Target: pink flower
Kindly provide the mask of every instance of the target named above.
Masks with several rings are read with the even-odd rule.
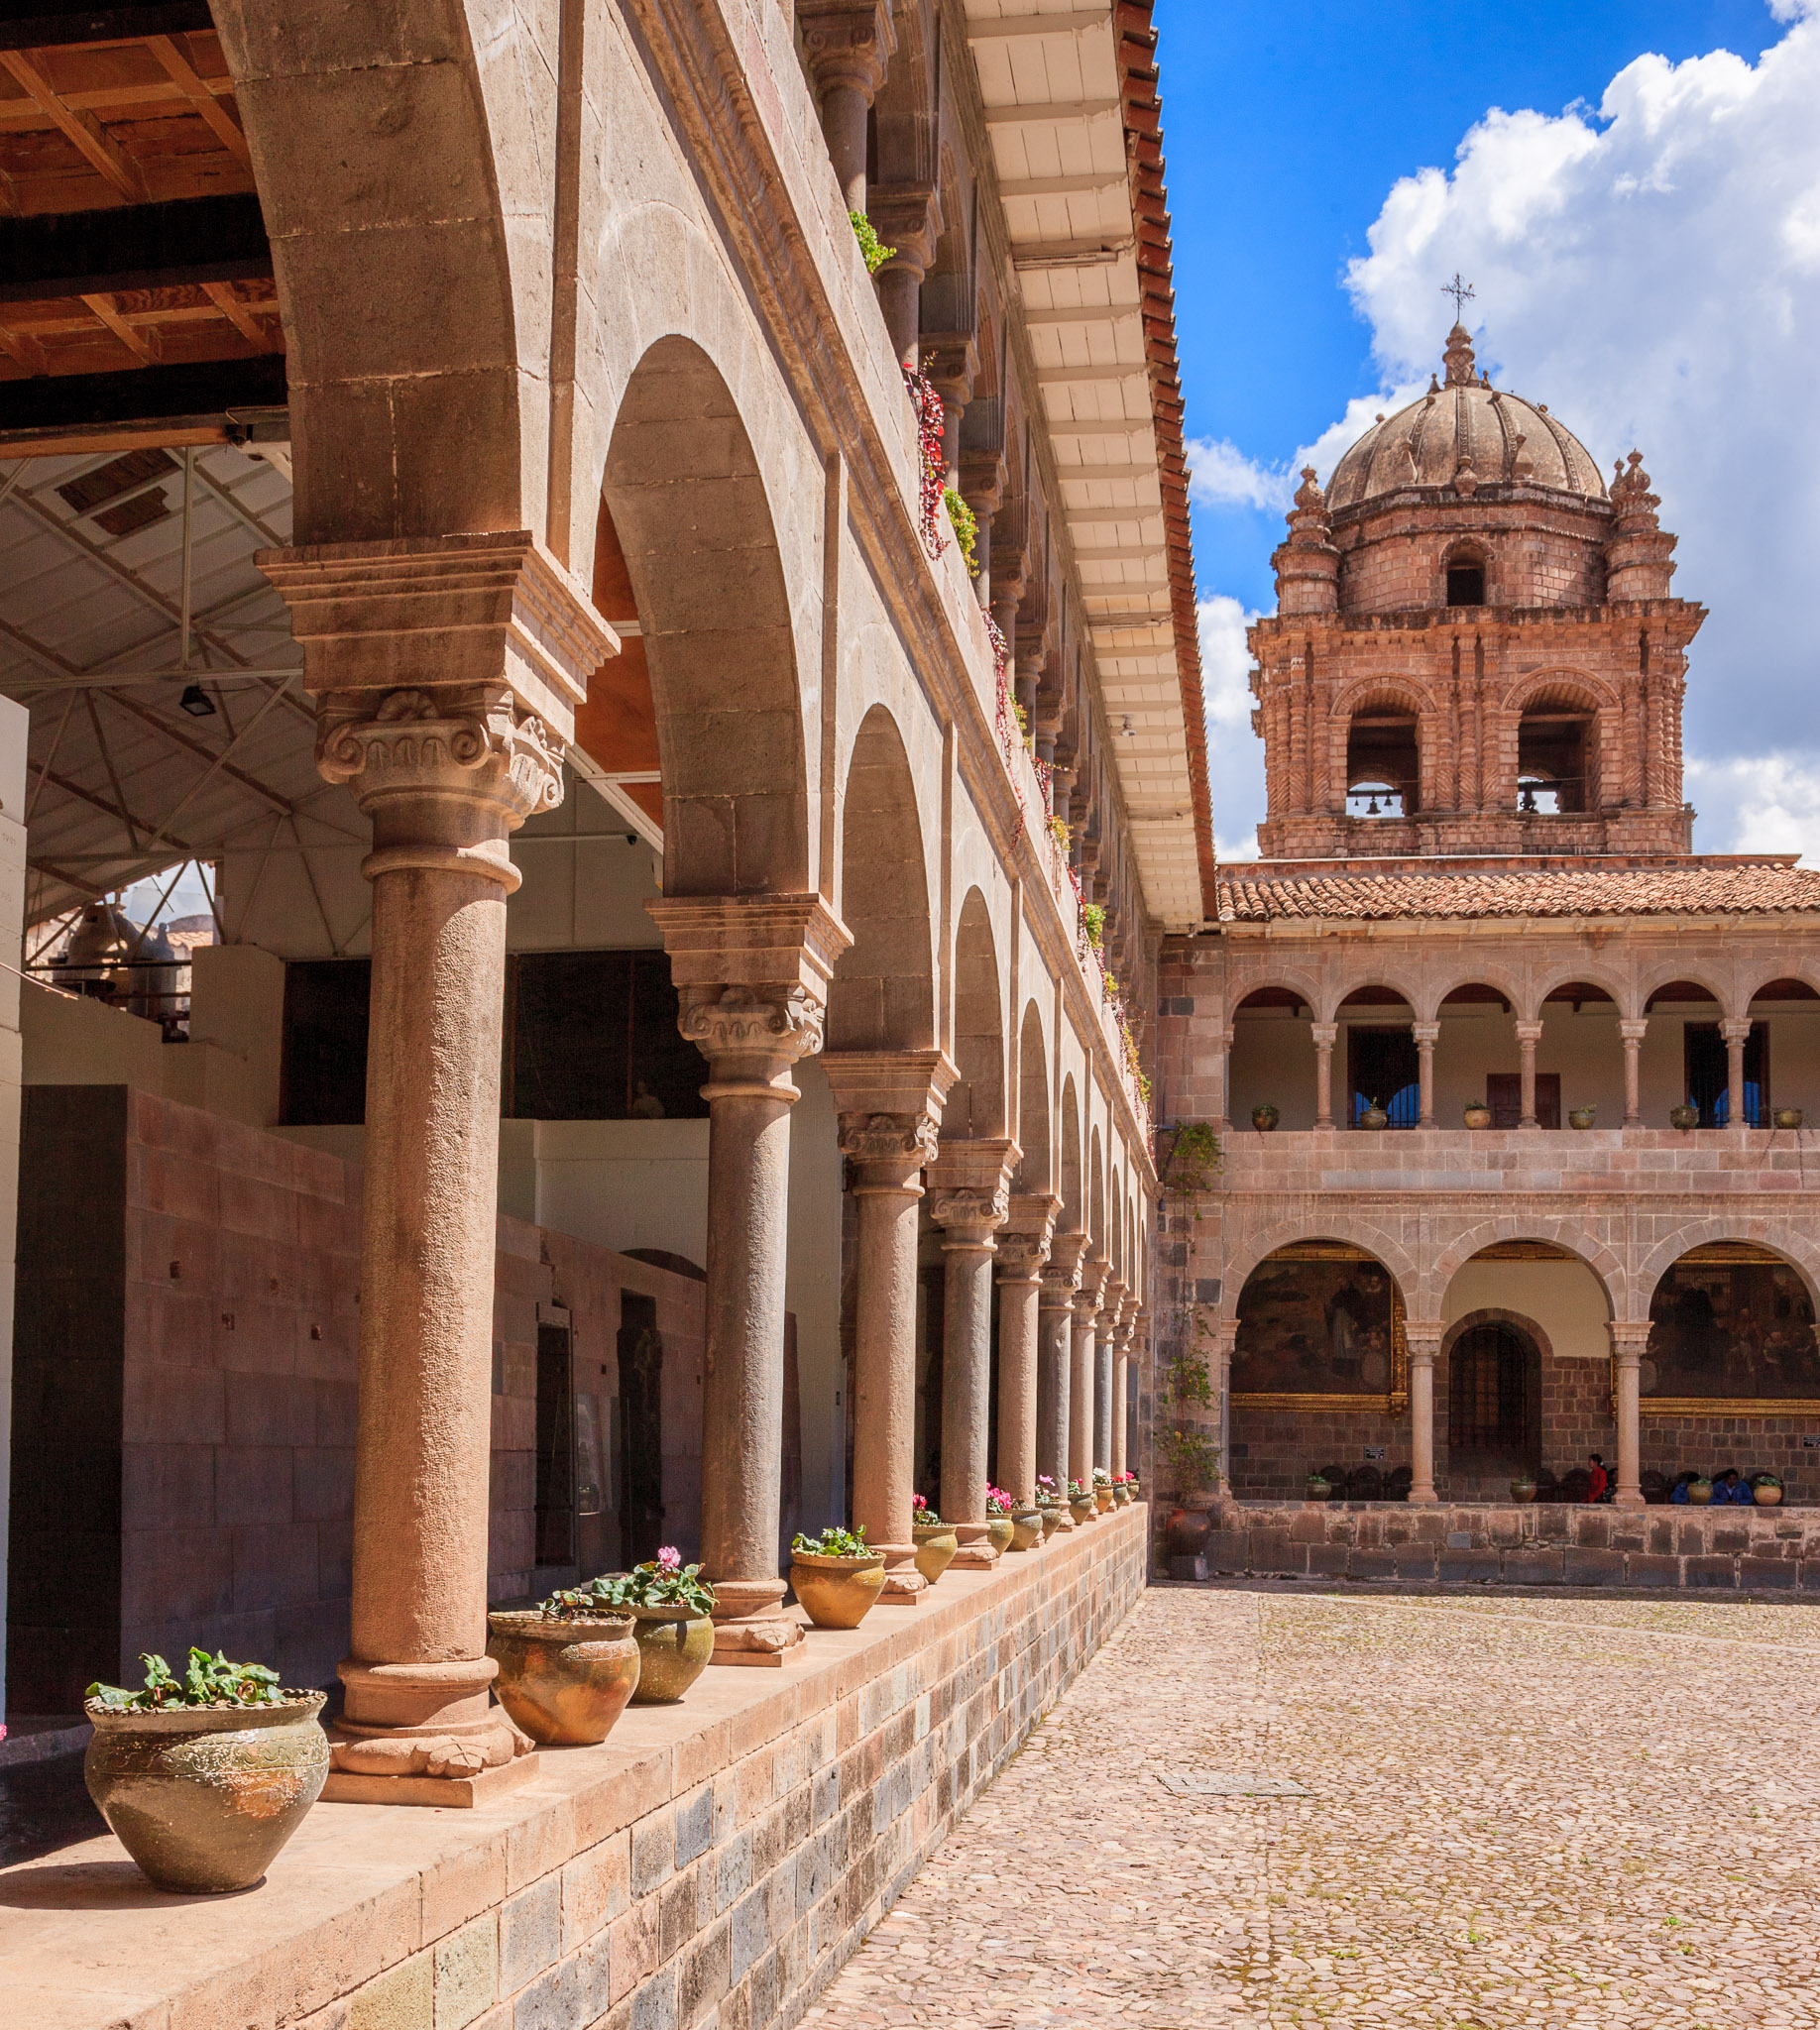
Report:
[[[656,1560],[659,1570],[666,1575],[673,1574],[679,1571],[683,1562],[680,1551],[676,1546],[660,1547]]]

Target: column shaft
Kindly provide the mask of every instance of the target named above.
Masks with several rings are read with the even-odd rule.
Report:
[[[1425,1127],[1434,1125],[1433,1086],[1433,1057],[1440,1024],[1436,1023],[1416,1023],[1413,1031],[1417,1044],[1419,1059],[1420,1125]]]
[[[1624,1020],[1619,1026],[1624,1052],[1625,1092],[1625,1124],[1630,1125],[1640,1121],[1640,1053],[1647,1027],[1647,1020]]]
[[[897,1184],[860,1182],[853,1186],[858,1216],[854,1332],[854,1428],[853,1520],[874,1546],[911,1544],[915,1409],[915,1349],[919,1184],[911,1178]]]
[[[1408,1499],[1412,1505],[1432,1505],[1438,1501],[1434,1480],[1433,1365],[1438,1351],[1438,1334],[1419,1345],[1412,1330],[1409,1347],[1409,1373],[1412,1431],[1413,1484]]]
[[[1745,1079],[1745,1051],[1751,1027],[1748,1019],[1722,1021],[1720,1027],[1727,1051],[1728,1072],[1728,1125],[1734,1127],[1749,1125],[1746,1108]]]
[[[997,1429],[997,1483],[1020,1500],[1033,1496],[1038,1471],[1039,1358],[1039,1282],[1035,1274],[1016,1274],[999,1278],[999,1396]]]
[[[989,1421],[991,1284],[993,1249],[989,1231],[954,1230],[944,1242],[945,1291],[943,1378],[941,1514],[948,1522],[984,1522]]]
[[[1112,1463],[1114,1403],[1113,1398],[1113,1348],[1103,1334],[1096,1342],[1094,1356],[1095,1405],[1093,1426],[1093,1466],[1110,1474]]]
[[[1121,1477],[1129,1470],[1129,1358],[1122,1349],[1113,1361],[1112,1405],[1112,1436],[1110,1469],[1115,1480]]]
[[[1332,1128],[1332,1054],[1337,1035],[1337,1023],[1316,1023],[1311,1025],[1311,1033],[1316,1052],[1315,1074],[1316,1128]]]
[[[1542,1029],[1542,1023],[1519,1021],[1515,1026],[1520,1053],[1521,1104],[1520,1127],[1533,1128],[1538,1125],[1536,1112],[1536,1053]]]
[[[856,78],[829,82],[822,95],[822,121],[830,156],[849,212],[864,212],[866,208],[866,139],[869,96]]]
[[[1069,1478],[1090,1485],[1093,1460],[1095,1315],[1090,1307],[1083,1313],[1078,1312],[1074,1324],[1070,1390],[1070,1411],[1068,1456]]]

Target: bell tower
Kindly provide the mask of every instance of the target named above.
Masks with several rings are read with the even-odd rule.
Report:
[[[1307,467],[1275,557],[1279,610],[1251,628],[1253,727],[1265,741],[1269,812],[1258,838],[1265,858],[1686,854],[1693,815],[1682,799],[1681,712],[1687,649],[1706,612],[1670,594],[1675,538],[1663,530],[1640,453],[1619,462],[1609,488],[1586,450],[1546,409],[1493,386],[1457,322],[1426,395],[1389,419],[1383,417],[1341,458],[1325,491]]]

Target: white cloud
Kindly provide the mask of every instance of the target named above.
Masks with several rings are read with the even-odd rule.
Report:
[[[1278,508],[1287,510],[1296,485],[1289,466],[1270,467],[1249,459],[1226,440],[1194,439],[1188,442],[1191,499],[1196,504],[1221,507]]]
[[[1245,637],[1248,626],[1260,617],[1231,596],[1215,595],[1198,602],[1198,628],[1203,690],[1208,711],[1210,790],[1215,817],[1248,817],[1262,773],[1262,746],[1250,730],[1250,716],[1254,703],[1248,682],[1252,661]],[[1216,855],[1222,861],[1256,859],[1258,852],[1255,831],[1239,831],[1232,839],[1216,839]]]
[[[1367,423],[1425,386],[1453,311],[1438,288],[1458,268],[1474,285],[1479,354],[1500,384],[1549,406],[1606,468],[1635,445],[1643,452],[1678,546],[1675,591],[1711,610],[1691,654],[1685,721],[1690,796],[1702,813],[1695,843],[1705,850],[1810,847],[1820,858],[1820,638],[1810,614],[1813,559],[1820,554],[1820,379],[1812,371],[1820,314],[1820,0],[1778,0],[1771,10],[1790,27],[1755,65],[1722,50],[1678,64],[1645,55],[1612,79],[1597,110],[1490,112],[1464,137],[1451,169],[1422,169],[1391,189],[1347,282],[1371,330],[1386,394],[1352,400],[1344,417],[1287,465],[1311,457],[1323,476]],[[1255,760],[1246,788],[1222,818],[1252,817],[1262,797]]]

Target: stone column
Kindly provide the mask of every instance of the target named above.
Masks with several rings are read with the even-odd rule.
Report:
[[[1094,1347],[1094,1406],[1092,1462],[1095,1469],[1112,1472],[1114,1399],[1113,1394],[1114,1348],[1120,1332],[1128,1292],[1122,1283],[1108,1283],[1102,1295],[1100,1319]]]
[[[1641,1487],[1641,1461],[1640,1366],[1647,1348],[1650,1328],[1648,1322],[1612,1322],[1609,1326],[1613,1350],[1618,1450],[1614,1507],[1627,1510],[1640,1510],[1647,1506]]]
[[[876,186],[869,193],[869,214],[880,240],[896,250],[873,280],[895,355],[903,366],[916,372],[920,361],[920,291],[941,228],[941,215],[934,186],[919,184]]]
[[[1214,1100],[1214,1131],[1223,1136],[1230,1131],[1230,1112],[1231,1055],[1234,1041],[1234,1029],[1228,1025],[1214,1031],[1211,1039],[1213,1046],[1212,1066]]]
[[[940,1051],[895,1053],[831,1053],[824,1057],[857,1214],[854,1325],[853,1522],[887,1560],[883,1601],[914,1602],[927,1586],[914,1564],[915,1545],[911,1531],[914,1458],[918,1221],[922,1171],[935,1154],[943,1102],[957,1071]]]
[[[1065,1495],[1069,1471],[1075,1296],[1081,1287],[1082,1258],[1088,1238],[1081,1232],[1059,1234],[1052,1241],[1051,1256],[1043,1271],[1039,1306],[1039,1365],[1038,1473],[1054,1482],[1058,1496]]]
[[[889,0],[797,0],[796,12],[806,61],[820,100],[822,122],[831,160],[848,210],[865,213],[867,204],[866,171],[867,114],[896,45]]]
[[[999,1298],[999,1394],[997,1427],[997,1483],[1019,1500],[1034,1497],[1038,1469],[1039,1358],[1039,1311],[1043,1268],[1048,1259],[1054,1218],[1061,1201],[1050,1195],[1020,1195],[1012,1197],[1006,1224],[998,1233],[996,1256]]]
[[[1111,1267],[1105,1260],[1086,1262],[1081,1288],[1076,1297],[1070,1391],[1069,1477],[1090,1486],[1094,1457],[1094,1422],[1096,1404],[1095,1341],[1102,1292]]]
[[[1406,1326],[1413,1443],[1413,1482],[1408,1501],[1414,1505],[1434,1505],[1438,1500],[1434,1480],[1434,1439],[1433,1371],[1444,1331],[1440,1324],[1419,1325],[1412,1322]]]
[[[1619,1030],[1624,1049],[1625,1080],[1625,1126],[1637,1124],[1641,1118],[1640,1097],[1640,1051],[1648,1026],[1647,1019],[1621,1020]]]
[[[1437,1022],[1414,1023],[1413,1030],[1419,1056],[1420,1126],[1434,1126],[1433,1093],[1433,1055],[1440,1026]]]
[[[1214,1324],[1209,1378],[1214,1396],[1219,1456],[1217,1479],[1229,1488],[1231,1479],[1230,1425],[1231,1368],[1238,1328],[1236,1319],[1221,1319]]]
[[[1536,1051],[1542,1032],[1541,1021],[1519,1021],[1514,1025],[1520,1049],[1521,1088],[1520,1127],[1533,1129],[1538,1126],[1536,1113]]]
[[[317,767],[330,782],[346,784],[373,826],[373,848],[362,865],[373,895],[350,1655],[339,1667],[347,1699],[332,1742],[328,1799],[466,1806],[529,1773],[528,1742],[490,1699],[498,1666],[486,1653],[492,1343],[507,896],[519,884],[507,840],[527,816],[561,801],[560,752],[589,676],[619,643],[575,584],[528,535],[519,532],[262,551],[257,561],[286,601],[318,711]]]
[[[681,1001],[679,1027],[708,1060],[709,1149],[702,1522],[703,1565],[717,1592],[715,1659],[726,1663],[774,1664],[801,1635],[801,1624],[783,1614],[780,1531],[785,1298],[790,1110],[799,1096],[790,1073],[797,1059],[820,1050],[828,977],[849,937],[818,895],[761,895],[743,898],[667,897],[645,905],[662,934]]]
[[[1728,1071],[1728,1125],[1734,1127],[1750,1126],[1746,1111],[1745,1078],[1745,1051],[1752,1025],[1748,1017],[1722,1020],[1719,1027],[1727,1049]]]
[[[1332,1055],[1338,1032],[1338,1023],[1311,1023],[1311,1033],[1316,1053],[1316,1128],[1327,1129],[1332,1128]]]
[[[997,1559],[987,1537],[986,1467],[991,1416],[990,1386],[991,1284],[996,1231],[1008,1214],[1007,1177],[1020,1156],[1016,1144],[999,1139],[941,1143],[929,1173],[933,1220],[943,1231],[945,1286],[944,1319],[941,1515],[955,1526],[961,1547],[954,1562],[961,1567],[991,1565]]]

